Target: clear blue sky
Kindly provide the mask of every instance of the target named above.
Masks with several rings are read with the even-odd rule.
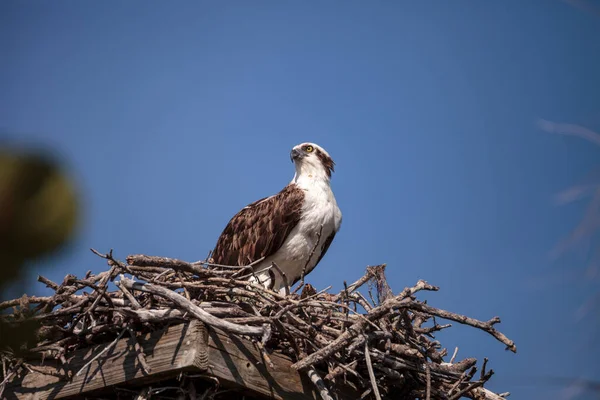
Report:
[[[553,261],[548,255],[578,222],[586,203],[557,208],[552,196],[579,181],[599,162],[600,149],[579,139],[549,134],[536,129],[537,118],[576,123],[600,131],[600,17],[559,0],[342,2],[238,1],[217,2],[101,1],[4,1],[0,2],[0,130],[15,143],[52,146],[71,168],[86,203],[79,238],[61,255],[35,266],[34,270],[60,282],[65,274],[106,268],[87,248],[115,249],[116,254],[143,253],[196,260],[205,258],[229,218],[247,203],[280,190],[293,176],[290,147],[308,140],[326,147],[338,165],[332,184],[344,216],[342,228],[324,260],[308,280],[319,288],[357,279],[368,264],[387,263],[389,282],[396,292],[422,278],[443,288],[440,292],[425,295],[430,304],[483,319],[502,316],[501,329],[518,343],[517,356],[483,333],[458,326],[438,336],[447,347],[460,346],[459,356],[488,356],[496,373],[489,388],[512,391],[515,399],[565,398],[552,376],[600,378],[599,308],[582,320],[576,318],[577,309],[599,289],[599,278],[586,277],[587,257],[573,252]],[[45,293],[41,285],[26,286],[27,293]],[[570,398],[593,398],[589,393]]]

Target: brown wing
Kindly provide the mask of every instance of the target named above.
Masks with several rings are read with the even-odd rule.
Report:
[[[212,255],[213,261],[218,264],[237,266],[247,265],[263,257],[267,257],[273,254],[281,247],[288,235],[300,220],[302,206],[304,198],[304,192],[294,184],[290,184],[277,194],[257,201],[245,207],[230,220],[218,240]]]

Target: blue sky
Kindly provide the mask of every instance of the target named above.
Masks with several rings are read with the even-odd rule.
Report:
[[[502,316],[500,328],[518,344],[517,356],[483,333],[458,326],[438,336],[446,347],[460,346],[459,356],[489,357],[496,373],[489,388],[513,393],[514,398],[566,398],[556,377],[600,378],[596,363],[600,354],[598,308],[584,319],[575,317],[580,306],[598,291],[599,279],[584,275],[588,265],[585,252],[572,252],[552,260],[550,251],[581,219],[586,202],[559,208],[552,199],[558,192],[581,181],[598,163],[600,149],[580,139],[545,133],[535,126],[538,118],[575,123],[600,131],[600,18],[562,1],[536,0],[428,2],[330,2],[248,1],[208,2],[109,1],[1,1],[0,5],[0,130],[12,143],[49,147],[62,156],[77,183],[85,204],[78,238],[61,254],[34,266],[33,271],[60,282],[65,274],[106,268],[87,248],[114,249],[119,258],[137,252],[196,261],[205,257],[230,217],[247,203],[280,190],[294,175],[288,151],[299,142],[312,141],[326,147],[338,165],[332,183],[344,216],[342,227],[327,255],[308,280],[319,288],[357,279],[367,266],[385,262],[391,287],[397,292],[423,278],[443,290],[424,296],[433,305],[482,319]],[[27,293],[45,293],[41,285],[27,286]],[[593,398],[585,392],[574,399]]]

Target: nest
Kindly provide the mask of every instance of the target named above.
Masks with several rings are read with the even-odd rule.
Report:
[[[51,297],[28,296],[0,303],[0,310],[14,309],[1,316],[3,323],[18,326],[34,320],[38,323],[35,340],[18,348],[2,349],[3,366],[0,393],[13,377],[28,373],[27,359],[50,357],[66,362],[73,351],[92,344],[113,342],[125,332],[149,330],[175,322],[197,319],[207,325],[256,342],[267,364],[273,351],[287,354],[294,362],[292,368],[307,374],[323,399],[333,399],[336,385],[353,385],[364,399],[458,399],[464,396],[475,399],[501,399],[508,394],[496,394],[483,387],[493,374],[485,358],[478,371],[476,358],[468,358],[455,362],[456,352],[448,362],[443,361],[448,353],[434,337],[434,333],[452,325],[438,323],[438,319],[454,321],[486,332],[516,353],[516,344],[494,328],[501,321],[497,316],[488,321],[481,321],[430,306],[414,296],[421,291],[438,291],[436,287],[422,280],[394,295],[384,276],[385,265],[367,267],[365,275],[339,292],[333,294],[329,288],[319,291],[301,281],[294,290],[287,287],[284,295],[247,281],[252,267],[227,267],[204,262],[190,263],[174,259],[136,255],[129,256],[126,263],[114,259],[112,254],[95,253],[108,260],[109,270],[97,274],[87,273],[82,279],[69,274],[60,285],[40,276],[38,280],[56,291]],[[220,399],[218,393],[205,393],[206,398]],[[109,282],[114,282],[116,289],[109,291]]]

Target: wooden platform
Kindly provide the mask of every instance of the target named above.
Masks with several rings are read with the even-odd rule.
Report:
[[[195,321],[188,323],[174,325],[162,330],[138,336],[136,340],[143,349],[150,372],[145,373],[134,349],[134,340],[126,333],[112,348],[83,369],[79,375],[74,375],[106,348],[107,344],[79,350],[71,354],[67,365],[59,369],[55,360],[35,364],[35,372],[29,372],[6,387],[3,397],[7,399],[64,399],[81,398],[99,395],[108,396],[119,388],[126,389],[151,384],[156,387],[158,382],[175,378],[184,371],[207,377],[217,378],[221,386],[234,388],[259,398],[288,399],[320,399],[313,385],[304,373],[291,369],[291,359],[275,352],[270,355],[273,367],[264,361],[261,353],[251,341],[237,338],[215,329],[208,329],[201,323]],[[345,388],[340,398],[357,395],[349,388]],[[72,379],[57,377],[64,374],[65,368],[71,372]]]

